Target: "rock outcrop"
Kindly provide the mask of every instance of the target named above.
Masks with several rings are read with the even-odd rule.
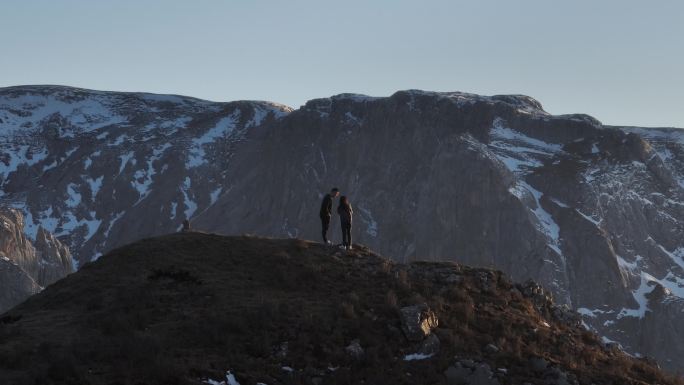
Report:
[[[40,226],[37,231],[36,239],[33,244],[36,250],[36,259],[39,260],[39,269],[36,280],[44,287],[62,278],[75,270],[69,248],[58,240],[54,235]]]
[[[429,308],[427,304],[421,304],[417,305],[409,306],[400,309],[402,330],[409,341],[421,341],[427,337],[438,325],[438,319],[434,312]]]
[[[55,237],[40,227],[37,232],[37,237],[33,244],[24,232],[24,217],[17,209],[0,209],[0,294],[0,313],[1,313],[39,291],[44,287],[62,278],[74,270],[69,249]]]

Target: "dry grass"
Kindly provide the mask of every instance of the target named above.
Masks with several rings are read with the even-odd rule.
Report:
[[[542,383],[529,368],[529,357],[541,357],[554,362],[586,384],[682,384],[679,380],[666,376],[649,362],[604,349],[594,334],[547,319],[552,328],[539,328],[541,315],[500,272],[487,271],[493,286],[488,292],[479,287],[480,270],[452,264],[420,263],[396,266],[367,251],[357,250],[352,256],[309,242],[187,233],[145,240],[115,251],[52,286],[0,318],[0,384],[198,384],[199,378],[218,378],[231,369],[241,383],[310,384],[318,377],[326,384],[390,383],[397,384],[445,384],[442,374],[456,356],[484,360],[493,367],[509,369],[503,384]],[[415,363],[396,359],[417,349],[401,335],[398,307],[425,301],[438,314],[440,327],[435,331],[441,342],[441,352],[431,359]],[[362,358],[352,358],[344,349],[353,340],[358,338],[365,352]],[[492,342],[501,349],[497,354],[484,353],[483,347]],[[444,272],[462,277],[457,283],[443,282]],[[292,374],[281,370],[284,365],[297,369]],[[278,353],[287,341],[287,355]],[[330,366],[339,368],[333,372],[326,369]]]
[[[398,298],[396,294],[393,290],[389,290],[386,294],[386,298],[385,303],[388,307],[392,309],[396,309],[398,304]]]

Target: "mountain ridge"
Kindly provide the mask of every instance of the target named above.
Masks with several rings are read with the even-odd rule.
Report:
[[[187,95],[149,92],[141,91],[127,91],[101,90],[57,84],[31,84],[27,85],[20,85],[0,87],[0,92],[5,91],[16,91],[20,92],[35,91],[44,93],[48,91],[50,92],[59,91],[71,91],[85,94],[90,93],[94,93],[114,95],[145,96],[152,98],[172,98],[193,100],[199,102],[203,102],[213,104],[224,104],[238,102],[246,102],[265,103],[282,106],[293,110],[293,108],[284,104],[272,101],[264,100],[249,100],[245,99],[225,101],[216,101]]]
[[[87,93],[122,94],[135,95],[148,95],[154,97],[168,96],[183,99],[193,99],[197,101],[218,104],[224,103],[243,102],[268,103],[288,108],[294,111],[299,109],[286,104],[271,100],[261,99],[213,100],[181,94],[138,91],[127,91],[103,90],[57,84],[26,84],[24,85],[17,85],[0,87],[0,91],[7,90],[28,91],[33,89],[37,91],[56,90],[72,90]],[[483,95],[468,92],[452,91],[430,91],[419,89],[406,89],[404,90],[399,90],[390,95],[380,96],[374,96],[348,92],[344,92],[327,97],[323,97],[310,99],[305,102],[300,107],[305,106],[308,102],[346,96],[357,96],[369,99],[377,99],[390,97],[399,92],[412,92],[430,94],[458,94],[494,98],[517,97],[523,99],[528,99],[537,104],[541,110],[545,111],[541,103],[537,99],[525,94],[505,94]],[[637,126],[614,124],[603,124],[603,126],[617,129],[624,128],[629,129],[633,128],[663,130],[684,130],[684,127],[666,126]],[[547,112],[548,114],[561,117],[566,116],[583,115],[597,119],[589,114],[577,113],[551,114]]]
[[[313,100],[296,110],[259,103],[216,103],[112,93],[105,98],[85,92],[37,95],[30,91],[0,95],[2,202],[25,212],[29,237],[34,238],[39,224],[69,245],[76,260],[83,264],[111,249],[142,237],[176,231],[187,217],[196,228],[222,233],[314,238],[319,234],[317,211],[322,193],[337,185],[349,196],[356,209],[354,238],[403,262],[413,259],[454,260],[477,266],[495,266],[521,282],[531,277],[553,292],[556,300],[579,309],[590,326],[634,354],[654,355],[666,366],[677,370],[684,353],[671,343],[684,335],[684,325],[676,322],[684,292],[684,223],[684,143],[667,133],[608,127],[583,114],[554,116],[544,112],[539,102],[527,97],[400,91],[388,97],[370,97],[348,94]],[[666,296],[649,295],[658,286]],[[337,238],[337,222],[333,222],[332,235]]]

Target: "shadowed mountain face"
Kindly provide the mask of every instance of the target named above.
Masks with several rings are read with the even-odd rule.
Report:
[[[525,96],[480,96],[468,94],[402,91],[384,99],[348,94],[311,101],[297,110],[266,102],[213,103],[185,97],[98,92],[58,87],[15,87],[0,90],[0,124],[4,140],[1,172],[4,203],[26,211],[28,236],[33,238],[38,224],[53,232],[70,245],[78,261],[85,262],[107,250],[143,236],[175,231],[185,217],[191,217],[194,227],[217,232],[319,238],[318,209],[323,193],[337,185],[355,207],[354,239],[402,262],[415,259],[446,260],[499,268],[518,280],[535,279],[553,292],[557,301],[578,308],[588,325],[631,352],[656,357],[669,368],[684,368],[682,347],[670,342],[684,338],[684,324],[678,319],[684,307],[684,134],[683,130],[608,127],[585,115],[551,116],[535,100]],[[339,239],[339,226],[332,226],[332,235]]]
[[[554,304],[536,284],[513,284],[501,272],[449,263],[425,263],[397,264],[358,246],[351,253],[305,241],[223,236],[198,233],[182,233],[145,240],[117,249],[37,294],[0,318],[0,382],[15,384],[252,384],[461,384],[503,385],[508,384],[678,384],[647,360],[637,359],[601,342],[598,337],[580,326],[578,315]]]

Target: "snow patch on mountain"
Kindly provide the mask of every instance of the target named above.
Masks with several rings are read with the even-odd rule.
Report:
[[[171,202],[171,214],[170,218],[173,220],[176,218],[177,214],[177,209],[178,203],[176,202]]]
[[[84,169],[87,170],[90,168],[93,162],[93,158],[99,157],[101,155],[101,151],[99,150],[94,152],[84,160]],[[56,163],[55,161],[55,165],[56,167]]]
[[[186,165],[187,168],[194,168],[205,164],[206,160],[205,158],[206,154],[204,147],[207,144],[212,143],[219,138],[226,137],[236,128],[236,124],[239,120],[241,110],[237,109],[231,115],[223,118],[218,121],[215,126],[211,128],[201,136],[192,140]]]
[[[184,197],[184,204],[186,208],[184,211],[185,218],[189,220],[196,211],[198,207],[197,203],[191,199],[190,191],[192,184],[189,176],[184,179],[183,185],[181,191]]]
[[[359,206],[359,209],[361,213],[361,218],[366,224],[366,233],[372,237],[377,237],[378,233],[378,225],[371,212],[369,209]]]
[[[522,152],[528,152],[545,155],[551,155],[559,153],[562,149],[562,144],[549,143],[526,135],[510,128],[506,128],[506,121],[498,117],[493,120],[493,127],[490,132],[493,137],[499,139],[491,142],[494,147],[496,147],[503,144],[505,149],[510,149]],[[508,147],[511,145],[507,142],[519,143],[521,147]]]
[[[489,146],[503,164],[512,172],[516,174],[525,174],[543,165],[543,161],[562,152],[562,146],[559,144],[545,142],[528,136],[522,133],[506,127],[506,121],[498,117],[494,119],[490,132],[491,140]]]
[[[156,171],[155,164],[163,155],[166,150],[171,147],[171,143],[166,143],[156,148],[152,152],[152,156],[149,157],[146,162],[146,168],[142,169],[136,170],[133,176],[132,186],[138,191],[139,196],[137,201],[134,205],[138,204],[142,201],[149,195],[151,186],[153,182],[153,178],[157,172]]]
[[[49,232],[54,233],[59,224],[59,220],[53,217],[53,208],[49,207],[45,210],[38,213],[38,217],[35,220],[30,210],[28,210],[25,204],[20,204],[13,207],[20,210],[24,213],[25,223],[24,232],[28,238],[35,241],[36,239],[38,228],[42,227]]]
[[[2,136],[8,136],[23,135],[38,127],[40,122],[53,118],[60,117],[66,120],[67,125],[61,125],[62,129],[60,133],[62,137],[72,138],[77,134],[91,132],[108,125],[123,123],[127,118],[118,114],[111,104],[111,99],[101,93],[94,93],[88,98],[81,100],[73,100],[69,98],[69,90],[60,93],[43,95],[43,94],[30,93],[10,94],[0,99],[0,119],[2,119]]]
[[[534,214],[538,220],[540,230],[547,236],[550,241],[548,245],[550,247],[560,255],[562,256],[560,234],[560,227],[554,220],[550,213],[543,209],[540,200],[543,194],[524,181],[518,181],[518,184],[531,193],[535,201],[535,207],[530,209]]]
[[[658,282],[658,280],[646,272],[641,272],[640,276],[641,280],[640,285],[637,289],[632,291],[633,298],[638,304],[638,309],[631,309],[623,308],[616,317],[620,319],[624,317],[630,317],[643,318],[646,312],[650,310],[648,303],[648,299],[646,295],[653,291],[653,287],[652,282]]]
[[[257,126],[261,124],[268,114],[269,110],[268,112],[265,108],[259,106],[255,106],[254,109],[254,115],[247,124],[246,127],[253,127]]]
[[[123,154],[118,157],[120,160],[119,175],[122,173],[130,161],[134,166],[136,162],[134,158],[135,154],[133,151],[127,151],[129,152]]]
[[[346,121],[352,124],[357,125],[361,123],[361,119],[353,114],[353,113],[348,111],[345,114]]]
[[[670,260],[680,267],[684,272],[684,246],[678,248],[671,252],[661,245],[659,244],[656,246],[666,255],[670,258]]]
[[[220,381],[209,379],[205,380],[204,382],[205,384],[214,385],[240,385],[236,378],[231,372],[232,371],[227,371],[225,381]]]
[[[534,198],[534,206],[529,208],[536,218],[539,230],[546,235],[549,241],[548,246],[562,256],[560,237],[560,228],[550,213],[543,209],[540,201],[543,193],[533,187],[524,180],[525,175],[544,164],[541,162],[563,152],[562,146],[558,144],[545,142],[528,136],[522,133],[507,127],[505,120],[497,117],[493,122],[490,132],[492,138],[488,146],[499,160],[516,176],[517,182],[508,191],[522,201],[528,195]]]
[[[86,178],[86,181],[90,187],[91,195],[91,201],[93,201],[94,202],[97,195],[102,186],[103,181],[104,179],[104,175],[94,179],[92,178]]]
[[[119,146],[126,142],[129,137],[125,134],[123,134],[119,136],[112,142],[111,142],[107,144],[111,147],[114,147]]]
[[[77,186],[76,184],[72,183],[71,183],[67,185],[67,198],[65,202],[68,208],[74,208],[78,206],[81,202],[82,197],[80,193],[76,190]]]
[[[163,135],[171,135],[176,133],[178,129],[182,129],[187,128],[188,124],[192,122],[193,118],[189,116],[181,116],[174,119],[165,119],[160,116],[157,116],[154,121],[150,122],[143,128],[143,132],[149,133],[155,130],[159,130]]]
[[[97,231],[102,221],[99,219],[95,218],[96,214],[93,210],[89,214],[89,218],[82,218],[78,219],[73,213],[69,212],[65,213],[60,224],[61,231],[57,232],[56,236],[61,236],[68,235],[74,232],[75,230],[84,228],[86,231],[83,241],[89,240]]]
[[[110,232],[115,224],[119,220],[124,216],[125,212],[124,211],[114,214],[113,216],[109,221],[108,227],[107,228],[104,232],[104,236],[107,237],[109,236]]]
[[[58,166],[58,162],[59,161],[55,160],[51,163],[43,166],[42,171],[44,173],[49,170],[57,167]]]
[[[211,192],[210,195],[210,206],[216,203],[223,189],[224,188],[220,187]]]
[[[635,261],[631,262],[627,262],[624,258],[617,254],[616,257],[618,264],[623,271],[628,274],[633,274],[639,272],[639,264],[643,261],[643,257],[639,256],[636,257]]]
[[[684,279],[676,275],[670,270],[665,277],[659,279],[645,271],[641,270],[640,266],[643,259],[640,255],[635,261],[631,263],[618,256],[618,263],[623,271],[626,275],[635,275],[640,277],[640,286],[631,292],[638,305],[638,309],[631,309],[625,308],[620,311],[616,318],[631,317],[643,318],[646,312],[651,310],[649,307],[647,295],[653,291],[656,284],[662,286],[665,290],[666,295],[672,296],[680,298],[684,298]],[[678,248],[677,253],[681,253]]]
[[[0,155],[0,175],[2,175],[2,182],[5,183],[9,175],[17,170],[21,165],[31,166],[46,159],[47,155],[47,150],[44,148],[37,148],[28,144],[16,145],[8,145],[4,144],[0,149],[3,152]]]
[[[600,315],[613,312],[612,310],[608,311],[603,310],[599,309],[590,309],[582,307],[576,309],[577,312],[582,315],[588,317],[595,318]]]
[[[596,154],[600,153],[600,150],[597,144],[598,143],[592,143],[592,147],[591,152],[592,154]]]
[[[623,131],[637,134],[647,139],[652,142],[677,142],[684,145],[684,129],[678,128],[655,128],[633,127],[619,127]]]
[[[579,209],[575,209],[575,213],[576,212],[585,219],[593,224],[597,227],[601,227],[600,226],[602,220],[601,218],[597,219],[596,219],[592,216],[585,214],[581,211]]]

